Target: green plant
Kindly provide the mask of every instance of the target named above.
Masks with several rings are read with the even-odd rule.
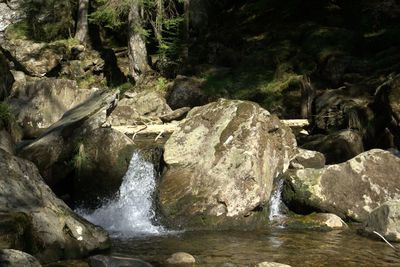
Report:
[[[9,105],[3,102],[1,103],[0,104],[0,125],[9,126],[11,122],[12,118],[12,113],[11,113]]]
[[[78,143],[77,148],[76,154],[73,157],[71,161],[72,164],[74,168],[78,173],[79,174],[84,166],[88,164],[90,159],[89,158],[85,151],[83,143]]]

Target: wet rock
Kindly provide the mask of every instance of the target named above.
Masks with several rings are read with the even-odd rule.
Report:
[[[290,265],[283,264],[274,262],[262,262],[258,264],[257,263],[256,267],[290,267]]]
[[[89,263],[90,267],[143,267],[152,267],[152,265],[148,263],[138,259],[135,259],[122,257],[112,256],[96,255],[89,258]]]
[[[29,245],[27,252],[31,252],[34,256],[44,263],[55,261],[61,259],[82,258],[94,251],[109,249],[110,245],[107,233],[99,227],[91,224],[74,213],[67,207],[65,203],[58,199],[46,184],[45,184],[36,167],[33,163],[11,155],[0,150],[0,186],[2,193],[0,196],[0,210],[7,214],[24,213],[29,217],[29,232],[24,240],[26,245]]]
[[[308,140],[305,144],[301,145],[302,148],[312,150],[318,151],[324,154],[326,159],[326,164],[331,164],[340,163],[350,159],[365,151],[364,150],[362,135],[359,132],[351,130],[344,130],[338,132],[327,135],[317,135],[308,137],[307,140]]]
[[[67,260],[65,261],[59,261],[51,263],[44,265],[44,267],[90,267],[88,263],[86,261],[82,260]]]
[[[183,252],[178,252],[173,254],[166,260],[166,261],[168,265],[189,266],[188,265],[190,266],[196,262],[195,258],[190,254]]]
[[[124,125],[157,124],[162,124],[162,121],[157,117],[170,113],[172,110],[167,104],[165,99],[161,95],[156,92],[152,91],[144,91],[139,93],[131,95],[129,98],[125,98],[120,101],[117,106],[108,119],[109,123],[114,126]]]
[[[357,221],[361,221],[365,220],[371,211],[386,201],[400,198],[400,185],[399,181],[400,173],[400,159],[391,153],[383,150],[375,149],[363,153],[352,159],[340,164],[327,166],[321,169],[312,169],[290,170],[285,175],[285,183],[282,198],[289,208],[297,213],[309,213],[313,211],[319,211],[333,213],[339,216],[343,219],[349,219]]]
[[[389,241],[400,242],[400,199],[386,202],[380,206],[372,211],[369,215],[364,224],[365,228],[363,229],[372,236],[374,231],[375,231],[382,235]]]
[[[100,128],[89,132],[85,135],[76,138],[80,139],[74,142],[77,146],[73,162],[75,169],[73,198],[80,206],[93,207],[102,204],[100,199],[107,199],[113,196],[118,190],[121,184],[123,177],[127,171],[132,154],[136,147],[133,141],[122,133],[109,128]]]
[[[243,101],[234,101],[221,99],[217,102],[192,109],[185,120],[180,123],[165,145],[164,159],[167,169],[160,182],[159,191],[160,206],[169,223],[174,226],[195,227],[215,227],[246,226],[253,227],[265,219],[261,212],[269,200],[271,194],[273,179],[287,169],[296,149],[296,142],[294,136],[289,128],[281,123],[277,117],[264,110],[254,103]]]
[[[24,130],[24,137],[28,139],[36,138],[46,130],[50,126],[61,118],[65,112],[89,98],[93,91],[79,89],[75,81],[63,79],[45,78],[41,78],[43,79],[30,81],[20,88],[14,88],[12,97],[8,102],[17,121]]]
[[[25,158],[34,162],[45,180],[52,188],[57,184],[61,183],[65,179],[74,171],[73,166],[69,163],[73,158],[77,150],[74,140],[80,136],[82,136],[91,131],[99,128],[106,122],[107,114],[115,107],[118,97],[118,93],[113,91],[109,92],[104,91],[100,91],[92,95],[88,100],[65,113],[61,119],[50,127],[46,131],[42,136],[21,148],[18,154]],[[67,183],[66,185],[61,187],[71,184]]]
[[[168,105],[173,109],[178,109],[184,107],[191,107],[200,106],[206,104],[208,100],[208,98],[202,90],[201,88],[202,84],[202,80],[190,77],[181,76],[177,76],[175,80],[171,90],[168,95],[167,100]]]
[[[0,101],[2,101],[7,97],[9,96],[14,80],[14,78],[10,70],[9,65],[6,59],[2,53],[0,51]],[[0,5],[2,4],[1,2]]]
[[[288,229],[314,230],[321,231],[327,231],[347,228],[346,224],[341,218],[334,214],[324,213],[312,213],[314,214],[304,215],[305,216],[299,215],[292,215],[285,218],[278,223]]]
[[[295,157],[290,163],[290,168],[292,169],[296,169],[315,168],[313,169],[323,168],[325,165],[325,157],[322,153],[315,151],[298,148],[298,153]]]
[[[21,251],[10,249],[3,249],[1,250],[0,251],[0,266],[5,267],[40,267],[42,266],[37,259],[33,257],[33,256]]]

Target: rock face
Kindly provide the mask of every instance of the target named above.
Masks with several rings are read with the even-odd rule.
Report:
[[[40,267],[42,266],[37,259],[30,255],[21,251],[10,249],[2,249],[4,250],[0,250],[0,266],[5,267]]]
[[[375,231],[382,235],[389,241],[400,242],[400,199],[395,201],[389,201],[384,203],[379,207],[373,210],[369,215],[365,223],[365,231],[372,234]]]
[[[29,218],[26,214],[21,212],[13,213],[8,213],[0,212],[0,249],[8,249],[12,248],[20,250],[26,250],[30,247],[25,241],[26,236],[29,234],[30,222]]]
[[[19,153],[22,157],[34,162],[39,169],[43,177],[52,188],[58,184],[63,188],[62,181],[70,175],[73,170],[71,165],[69,164],[76,152],[76,141],[75,137],[84,135],[92,130],[100,128],[106,121],[107,114],[114,108],[117,102],[118,96],[118,92],[108,92],[102,91],[96,93],[83,103],[65,113],[61,119],[50,127],[46,131],[42,136],[31,143],[20,149]]]
[[[302,148],[312,150],[318,151],[324,154],[326,158],[326,163],[329,164],[341,163],[356,156],[364,151],[362,136],[359,132],[351,130],[345,130],[337,132],[327,135],[321,135],[311,136],[309,141],[301,146]]]
[[[268,202],[271,192],[273,179],[288,168],[290,160],[295,154],[296,141],[290,129],[281,123],[278,118],[252,102],[221,100],[192,110],[171,136],[165,145],[164,159],[167,166],[167,170],[162,177],[159,187],[159,196],[160,206],[168,221],[174,226],[205,227],[233,226],[245,222],[261,221],[265,219],[261,211]]]
[[[283,199],[290,209],[298,213],[306,213],[312,211],[320,211],[333,213],[341,217],[357,221],[363,221],[373,209],[377,207],[386,201],[394,199],[400,199],[400,158],[389,152],[377,149],[374,149],[363,153],[356,157],[341,164],[327,166],[322,169],[312,169],[292,170],[285,174],[285,184],[283,194]]]
[[[0,149],[2,149],[7,152],[11,154],[14,154],[15,152],[15,145],[10,134],[5,130],[1,130],[1,126],[0,128]]]
[[[6,2],[0,2],[0,42],[2,37],[2,33],[6,30],[7,27],[21,19],[21,13],[18,9],[19,5],[22,2],[19,0],[10,0]]]
[[[203,105],[207,103],[208,98],[201,89],[202,81],[197,79],[183,76],[178,76],[175,80],[174,84],[167,98],[167,102],[170,107],[175,110],[176,109],[184,107],[193,107]]]
[[[28,251],[42,262],[49,262],[63,259],[83,257],[96,250],[103,250],[109,248],[110,243],[106,232],[100,228],[91,224],[74,213],[63,202],[57,198],[41,178],[37,169],[31,162],[12,156],[7,153],[0,150],[0,186],[2,194],[0,196],[0,210],[4,213],[13,213],[20,212],[26,214],[29,218],[30,226],[29,233],[25,239],[25,243],[31,245]]]
[[[37,137],[47,129],[51,125],[59,120],[66,111],[81,103],[89,97],[94,91],[79,89],[75,81],[63,79],[45,78],[41,79],[28,82],[21,88],[14,88],[12,94],[12,98],[8,101],[15,115],[17,122],[21,125],[24,130],[24,134],[26,138],[33,138]]]
[[[76,173],[74,181],[73,198],[78,204],[92,207],[101,204],[98,199],[110,198],[117,192],[122,182],[122,178],[125,174],[127,170],[134,150],[136,146],[133,141],[123,134],[110,128],[100,128],[89,132],[85,135],[80,137],[82,141],[76,143],[79,147],[73,161],[76,169]]]

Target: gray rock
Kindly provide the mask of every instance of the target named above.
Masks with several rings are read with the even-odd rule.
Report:
[[[173,109],[178,109],[184,107],[192,107],[204,105],[208,102],[208,98],[202,90],[201,88],[203,81],[195,78],[182,76],[178,76],[175,80],[171,90],[168,95],[167,100],[168,105]]]
[[[16,250],[10,249],[4,249],[0,250],[0,266],[5,267],[40,267],[42,266],[37,259],[36,259],[32,256],[24,252]]]
[[[359,132],[351,130],[343,130],[327,135],[323,135],[311,136],[305,144],[301,145],[302,148],[310,150],[318,151],[324,154],[326,159],[326,164],[331,164],[340,163],[350,159],[365,151],[364,150],[362,135]]]
[[[256,267],[290,267],[290,265],[283,264],[274,262],[262,262],[258,264],[257,263]]]
[[[89,258],[89,263],[90,267],[152,267],[152,265],[148,263],[138,259],[134,259],[130,258],[113,256],[97,255],[96,255]]]
[[[27,241],[26,243],[25,237],[29,234],[30,224],[30,220],[28,216],[24,213],[20,212],[21,213],[8,213],[0,212],[0,248],[5,249],[12,249],[10,248],[21,250],[26,250],[30,247]]]
[[[49,127],[60,119],[66,111],[74,107],[88,99],[94,92],[90,90],[85,90],[79,89],[75,81],[63,79],[45,78],[41,78],[43,79],[30,81],[20,88],[13,88],[12,98],[8,102],[17,121],[23,129],[25,138],[30,139],[38,137],[41,134]]]
[[[333,213],[339,216],[343,219],[351,219],[357,221],[363,221],[371,211],[386,201],[393,199],[400,199],[400,159],[389,152],[377,149],[374,149],[363,153],[352,159],[340,164],[327,166],[321,169],[312,169],[290,170],[285,175],[285,184],[283,192],[283,199],[289,208],[297,213],[301,213],[313,211],[320,211]]]
[[[308,150],[299,148],[298,153],[295,157],[290,163],[290,169],[295,169],[316,168],[314,169],[323,168],[325,165],[325,157],[322,153],[315,151]]]
[[[237,101],[221,99],[217,102],[192,109],[185,120],[180,123],[178,127],[165,144],[164,160],[167,166],[167,170],[162,177],[159,188],[159,194],[160,206],[168,221],[174,226],[197,227],[213,227],[244,226],[254,227],[256,221],[260,223],[264,218],[259,211],[268,203],[272,188],[273,179],[287,169],[296,149],[296,142],[294,136],[289,128],[281,123],[278,118],[254,103],[245,101]]]
[[[176,120],[180,120],[184,118],[190,110],[190,108],[188,107],[182,107],[164,115],[160,116],[160,119],[165,123],[172,122],[170,121]]]
[[[371,234],[375,231],[382,235],[389,241],[400,242],[400,199],[386,202],[380,206],[372,211],[369,215],[364,224],[365,228],[364,228],[367,233]]]
[[[108,249],[110,245],[107,233],[99,227],[93,225],[74,213],[67,207],[65,203],[58,199],[50,189],[44,182],[34,164],[30,162],[14,156],[0,150],[0,186],[2,194],[0,196],[0,209],[5,213],[13,213],[20,212],[26,214],[30,220],[30,228],[26,243],[30,245],[30,250],[34,256],[44,263],[55,261],[60,259],[81,258],[86,256],[93,251]]]
[[[1,2],[0,3],[0,42],[2,37],[3,33],[7,28],[9,26],[17,22],[21,19],[22,15],[22,12],[18,9],[21,2],[20,0],[8,0],[7,3]]]

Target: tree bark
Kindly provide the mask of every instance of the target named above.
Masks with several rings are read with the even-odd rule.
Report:
[[[128,49],[129,65],[129,69],[131,77],[137,82],[138,82],[143,74],[150,70],[150,66],[148,64],[148,60],[145,39],[143,33],[140,32],[144,30],[142,26],[141,6],[138,0],[132,0],[128,17],[129,33]]]
[[[79,5],[77,23],[76,31],[75,35],[75,39],[79,40],[81,43],[88,44],[89,42],[88,18],[89,0],[79,0]]]

